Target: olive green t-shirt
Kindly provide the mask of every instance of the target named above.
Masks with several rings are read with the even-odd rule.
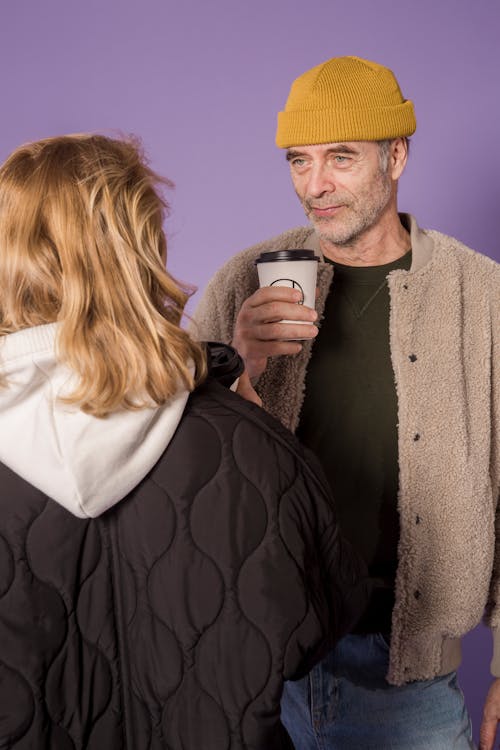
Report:
[[[375,580],[374,598],[358,629],[364,632],[389,632],[399,535],[399,523],[397,507],[398,482],[397,401],[389,341],[389,291],[386,278],[393,269],[410,269],[412,251],[408,251],[402,258],[383,266],[361,267],[347,266],[334,262],[334,275],[319,333],[314,344],[306,379],[306,393],[297,434],[319,457],[331,485],[337,508],[342,531],[367,562],[370,574]]]

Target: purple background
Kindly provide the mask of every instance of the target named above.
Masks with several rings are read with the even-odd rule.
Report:
[[[452,234],[474,248],[500,260],[497,225],[500,202],[498,145],[500,52],[500,5],[497,0],[351,0],[341,3],[334,0],[213,0],[150,0],[113,2],[104,0],[17,0],[3,3],[0,12],[0,52],[2,123],[0,137],[0,160],[22,142],[60,133],[89,131],[135,133],[142,138],[154,168],[177,183],[170,197],[173,212],[168,222],[169,268],[177,277],[203,287],[210,276],[233,252],[305,221],[292,190],[282,152],[274,146],[276,112],[283,107],[291,81],[308,68],[334,55],[354,54],[383,63],[395,71],[405,96],[414,100],[418,123],[408,166],[400,187],[400,208],[416,215],[420,224]],[[477,734],[482,702],[489,684],[490,637],[482,625],[467,637],[461,680]]]

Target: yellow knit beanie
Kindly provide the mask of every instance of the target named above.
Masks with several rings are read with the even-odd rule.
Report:
[[[293,82],[284,110],[278,113],[276,143],[281,149],[294,146],[358,140],[383,140],[413,134],[417,126],[412,102],[404,99],[394,74],[387,67],[356,57],[349,56],[333,58],[309,70]]]

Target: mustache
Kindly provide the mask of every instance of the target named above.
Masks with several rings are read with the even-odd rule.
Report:
[[[335,193],[335,197],[330,198],[326,198],[322,200],[317,200],[305,197],[302,201],[303,206],[308,210],[329,208],[335,206],[346,205],[349,203],[341,196]]]

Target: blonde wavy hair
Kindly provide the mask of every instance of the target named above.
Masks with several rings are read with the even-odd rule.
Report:
[[[166,402],[181,385],[191,390],[206,376],[205,350],[179,326],[191,289],[181,287],[166,271],[166,240],[162,225],[168,206],[160,190],[172,184],[149,169],[137,141],[84,134],[56,137],[24,145],[14,151],[0,169],[0,336],[43,324],[58,322],[57,357],[79,376],[77,387],[64,401],[78,405],[83,411],[100,417],[121,408],[134,409]]]

